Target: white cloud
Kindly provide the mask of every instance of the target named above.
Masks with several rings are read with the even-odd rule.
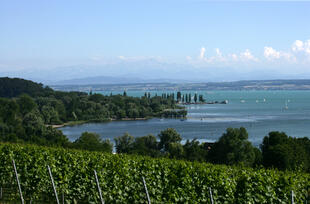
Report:
[[[204,59],[205,55],[205,52],[206,50],[203,46],[200,51],[199,59],[200,57],[200,59]]]
[[[259,58],[252,54],[251,49],[247,49],[243,52],[239,53],[235,53],[223,54],[219,48],[215,48],[215,54],[206,57],[206,51],[205,47],[201,47],[199,56],[200,62],[196,63],[202,64],[225,65],[225,66],[238,63],[238,64],[251,62],[262,63],[266,63],[268,60],[268,63],[287,63],[287,62],[296,64],[305,65],[309,65],[310,61],[310,39],[305,41],[297,40],[292,44],[291,49],[285,50],[277,50],[270,46],[265,46],[263,49],[263,57]],[[192,58],[187,57],[187,60],[193,62]],[[262,65],[264,64],[259,64]]]
[[[202,61],[206,63],[211,63],[222,62],[226,60],[219,48],[216,48],[215,51],[216,55],[214,56],[207,57],[205,56],[206,54],[206,50],[203,46],[200,51],[199,59]]]
[[[279,59],[281,55],[280,56],[280,52],[277,51],[271,47],[264,47],[264,57],[268,59],[268,60]]]
[[[249,49],[246,49],[245,51],[238,54],[232,53],[234,54],[230,54],[224,55],[219,48],[215,48],[215,54],[211,55],[210,57],[206,57],[206,50],[203,46],[200,50],[200,53],[198,57],[199,61],[194,62],[192,58],[188,56],[186,57],[187,61],[189,61],[191,63],[203,65],[209,64],[216,65],[224,65],[226,66],[231,64],[232,63],[238,63],[238,62],[242,63],[246,62],[255,61],[255,62],[260,61],[255,57],[254,57]]]
[[[258,59],[252,55],[252,54],[249,49],[246,49],[245,51],[246,52],[240,53],[240,57],[242,60],[249,61],[258,61]]]
[[[305,52],[310,55],[310,39],[306,41],[305,44]]]
[[[214,49],[216,50],[216,53],[218,57],[222,57],[222,54],[219,48]]]
[[[237,54],[231,54],[229,55],[232,60],[234,61],[238,61],[239,58]]]
[[[234,54],[236,53],[224,55],[219,48],[215,48],[215,55],[211,55],[210,57],[206,57],[206,51],[205,47],[201,47],[199,57],[200,63],[215,64],[223,65],[224,64],[229,65],[229,63],[255,61],[260,61],[255,57],[254,57],[249,49],[247,49],[239,54]],[[189,61],[193,62],[191,57],[187,56],[186,59]]]
[[[292,48],[292,50],[295,52],[303,51],[304,48],[302,47],[304,46],[302,41],[298,40],[297,40],[293,43]]]
[[[237,53],[228,53],[222,52],[221,48],[215,48],[213,54],[208,52],[204,46],[199,49],[199,55],[195,57],[189,56],[185,56],[186,61],[191,64],[199,66],[212,67],[216,66],[219,67],[237,67],[241,66],[254,67],[261,67],[267,65],[271,67],[274,66],[293,64],[298,65],[310,65],[310,40],[303,41],[297,40],[286,50],[278,50],[270,46],[263,47],[263,52],[261,56],[255,55],[252,53],[250,49],[245,49],[244,51]],[[118,56],[117,60],[126,61],[132,61],[155,60],[163,62],[167,60],[157,56],[133,56],[129,57],[123,56]]]
[[[216,53],[216,60],[219,61],[226,61],[227,60],[223,55],[219,48],[217,48],[215,49]]]
[[[301,64],[308,65],[310,64],[310,39],[303,41],[299,40],[297,40],[292,44],[291,51],[293,52],[291,52],[295,59],[295,61]]]
[[[267,60],[272,61],[282,59],[284,59],[289,62],[296,62],[296,57],[291,53],[282,51],[278,51],[271,47],[266,47],[268,46],[264,47],[264,56]]]
[[[307,40],[304,42],[300,40],[296,40],[293,44],[292,47],[292,51],[296,53],[303,53],[307,55],[310,55],[310,39],[308,40]]]

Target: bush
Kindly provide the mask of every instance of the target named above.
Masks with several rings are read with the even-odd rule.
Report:
[[[112,153],[113,148],[113,144],[109,141],[111,140],[102,140],[98,134],[88,132],[84,132],[73,144],[73,146],[74,148],[87,150],[94,151],[99,151]]]

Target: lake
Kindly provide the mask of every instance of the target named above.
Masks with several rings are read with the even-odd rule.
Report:
[[[281,131],[286,132],[289,136],[300,137],[310,136],[310,91],[190,91],[181,93],[202,94],[207,101],[219,101],[228,100],[228,104],[213,104],[191,105],[186,106],[188,113],[187,119],[183,120],[177,119],[165,119],[155,118],[143,121],[117,121],[101,123],[90,123],[79,125],[59,128],[72,141],[78,138],[85,131],[98,133],[103,138],[107,138],[113,140],[114,137],[120,136],[127,132],[136,137],[152,134],[157,135],[162,130],[169,128],[174,128],[181,134],[183,141],[196,138],[200,141],[216,141],[225,131],[229,127],[245,127],[249,134],[249,139],[254,145],[258,146],[262,141],[263,137],[267,135],[270,131]],[[127,91],[127,95],[139,97],[145,94],[143,91]],[[161,94],[165,91],[152,91],[150,95]],[[111,92],[101,92],[103,94],[108,96]],[[122,92],[113,92],[113,94],[124,93]]]

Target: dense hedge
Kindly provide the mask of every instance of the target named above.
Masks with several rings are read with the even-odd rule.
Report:
[[[236,167],[194,162],[188,162],[163,158],[157,159],[140,156],[116,154],[117,155],[75,150],[68,150],[61,148],[54,148],[40,147],[33,145],[0,144],[0,186],[16,185],[12,165],[12,159],[15,159],[23,190],[26,200],[43,200],[47,202],[48,197],[53,203],[53,194],[46,165],[50,165],[57,187],[58,192],[64,192],[66,201],[71,203],[76,201],[89,203],[93,202],[98,203],[98,195],[92,170],[97,170],[104,199],[108,203],[146,203],[146,198],[141,177],[144,176],[148,187],[152,203],[209,203],[208,187],[212,187],[215,203],[289,203],[291,190],[294,190],[296,203],[302,203],[306,201],[310,184],[310,175],[306,173]],[[18,199],[16,187],[16,194],[11,195],[12,199]]]

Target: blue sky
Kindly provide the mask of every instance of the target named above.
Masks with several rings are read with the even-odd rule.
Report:
[[[18,70],[44,69],[49,70],[59,67],[74,66],[91,66],[104,67],[108,64],[121,63],[125,75],[135,63],[143,64],[146,73],[150,62],[168,65],[177,71],[179,66],[186,66],[190,69],[198,68],[215,69],[220,74],[217,68],[237,69],[241,73],[253,68],[257,71],[282,71],[288,78],[291,73],[299,73],[301,78],[310,75],[310,1],[297,2],[291,1],[222,1],[218,2],[205,0],[166,0],[122,1],[116,0],[64,1],[56,0],[52,1],[32,0],[23,1],[15,0],[1,0],[0,5],[0,72],[9,73]]]

